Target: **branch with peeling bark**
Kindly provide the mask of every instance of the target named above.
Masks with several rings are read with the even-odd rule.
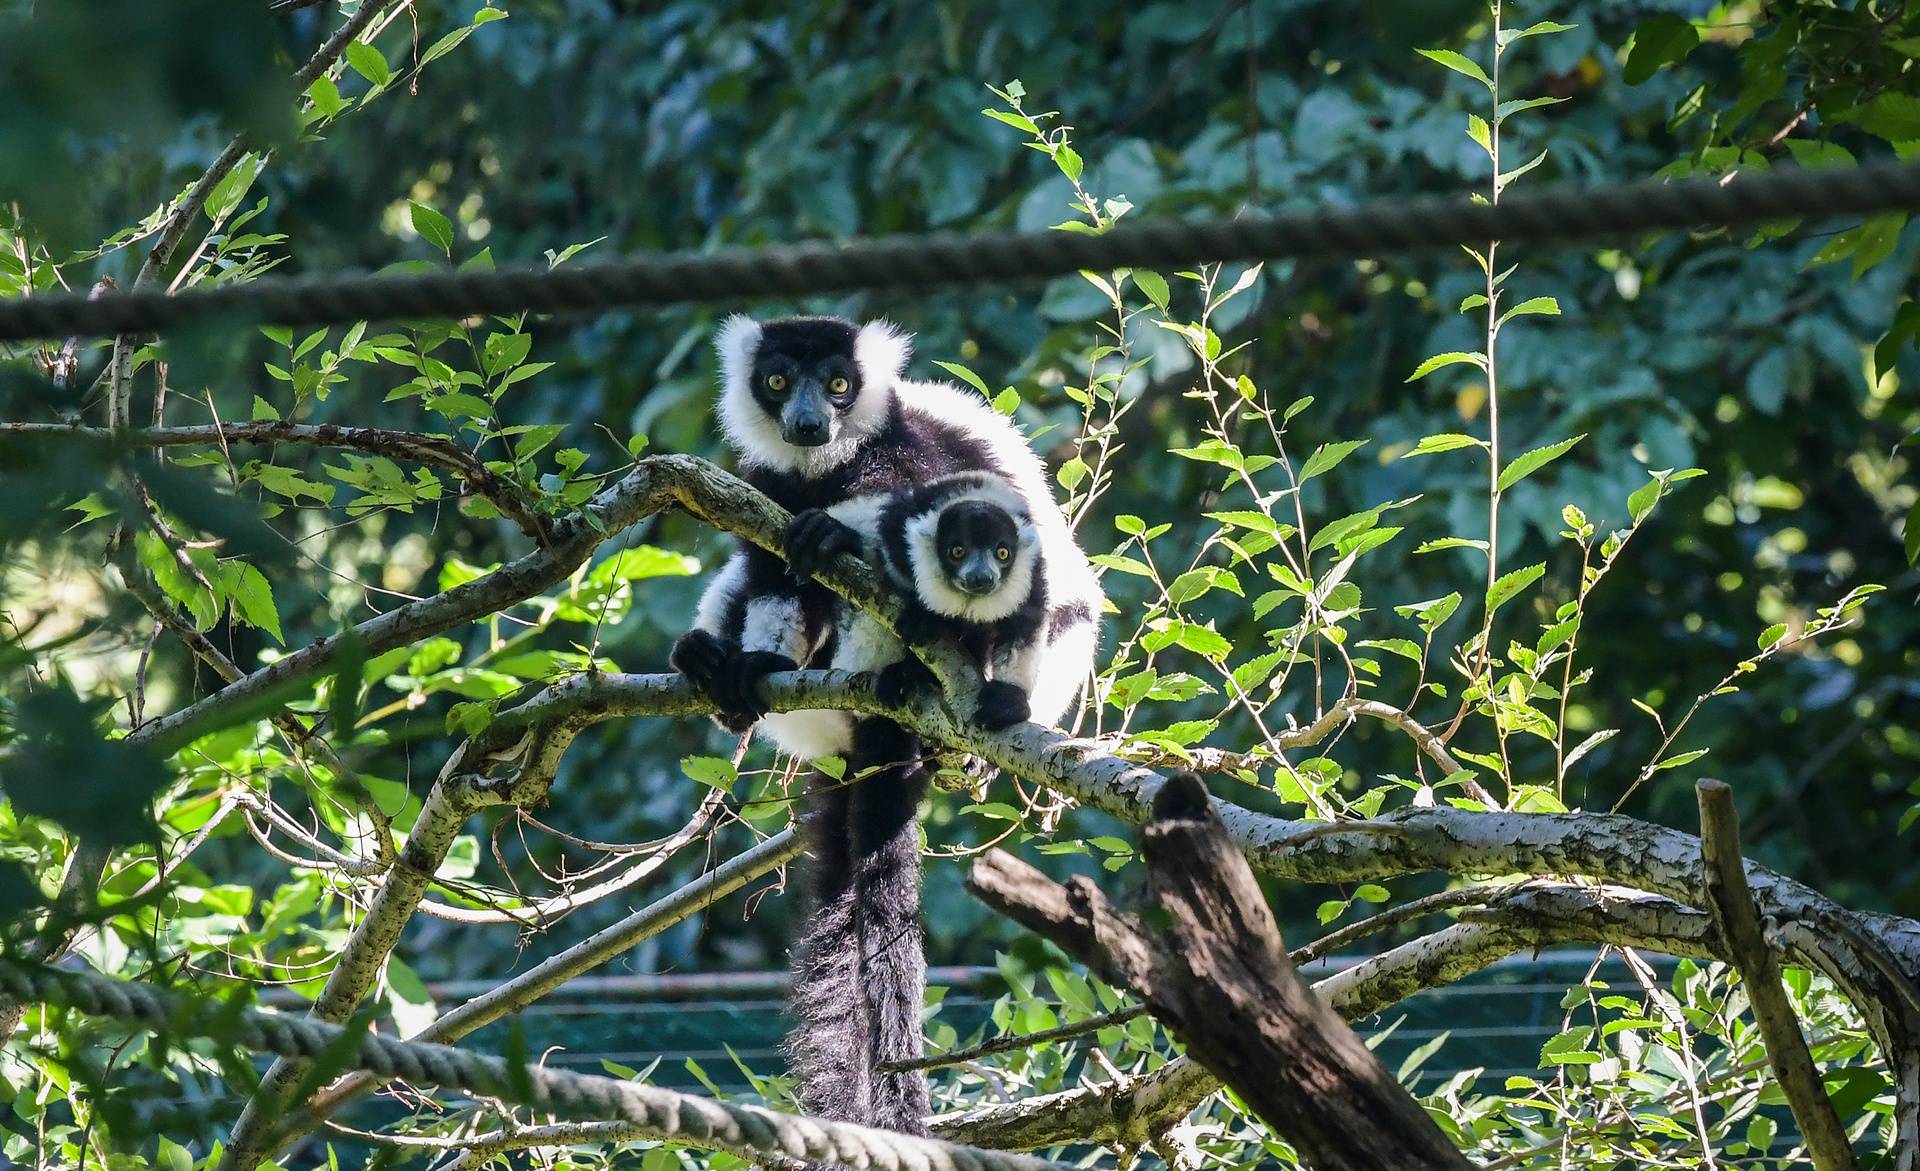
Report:
[[[1771,1064],[1818,1171],[1859,1171],[1842,1123],[1833,1108],[1780,979],[1780,970],[1753,904],[1738,838],[1738,822],[1730,788],[1719,781],[1703,780],[1695,785],[1701,817],[1702,856],[1707,870],[1706,894],[1712,915],[1746,991]]]
[[[967,882],[977,897],[1141,996],[1186,1043],[1189,1056],[1223,1079],[1311,1165],[1326,1171],[1367,1171],[1381,1167],[1465,1171],[1470,1165],[1414,1098],[1392,1076],[1362,1041],[1302,979],[1288,957],[1276,923],[1249,866],[1230,842],[1196,774],[1176,776],[1158,795],[1141,841],[1150,889],[1151,908],[1140,916],[1121,913],[1083,875],[1064,886],[999,850],[977,860]]]

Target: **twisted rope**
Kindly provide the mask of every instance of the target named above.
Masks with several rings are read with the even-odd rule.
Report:
[[[712,1100],[616,1079],[523,1065],[442,1045],[402,1041],[369,1034],[354,1036],[340,1025],[265,1013],[92,974],[30,966],[0,959],[0,993],[23,1002],[40,1001],[126,1022],[148,1031],[217,1038],[251,1050],[300,1059],[331,1059],[387,1077],[480,1094],[558,1115],[630,1122],[637,1136],[730,1152],[748,1159],[768,1154],[876,1171],[1069,1171],[1067,1165],[1023,1155],[973,1148],[937,1140]]]
[[[821,243],[698,254],[666,253],[544,271],[527,269],[275,279],[166,292],[136,289],[105,293],[96,299],[62,292],[0,302],[0,341],[160,332],[224,315],[243,321],[307,326],[400,318],[451,318],[526,310],[545,312],[1024,281],[1068,275],[1083,269],[1168,268],[1203,262],[1370,255],[1499,240],[1537,242],[1626,235],[1655,230],[1920,209],[1920,163],[1843,169],[1799,170],[1664,182],[1646,181],[1595,188],[1558,187],[1508,196],[1495,206],[1455,196],[1393,197],[1358,205],[1238,219],[1133,223],[1097,236],[1050,231],[885,237],[846,244]]]

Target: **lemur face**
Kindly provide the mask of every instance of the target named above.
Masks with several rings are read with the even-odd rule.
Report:
[[[975,598],[987,597],[998,590],[1018,559],[1025,555],[1020,528],[1008,511],[981,500],[963,500],[948,507],[940,515],[935,541],[940,566],[949,583],[962,593]]]
[[[910,353],[909,339],[883,320],[859,325],[833,317],[795,318],[762,323],[737,315],[725,323],[715,341],[721,361],[723,385],[718,408],[722,430],[745,464],[820,477],[852,459],[886,426],[895,392]]]
[[[753,396],[768,416],[778,419],[782,440],[796,447],[815,448],[827,445],[837,437],[846,415],[853,409],[863,385],[855,350],[857,331],[850,323],[831,319],[793,319],[764,325],[750,375]]]

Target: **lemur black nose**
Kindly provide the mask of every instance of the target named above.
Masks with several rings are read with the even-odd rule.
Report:
[[[823,444],[827,437],[827,427],[823,421],[807,419],[795,421],[790,428],[789,441],[801,446],[817,446]]]
[[[963,572],[958,579],[962,589],[971,594],[984,595],[992,592],[998,584],[998,577],[993,571],[985,569],[976,569]]]

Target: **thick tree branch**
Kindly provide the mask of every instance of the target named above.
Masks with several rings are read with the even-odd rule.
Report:
[[[1695,785],[1701,820],[1702,855],[1707,868],[1706,895],[1714,920],[1747,993],[1768,1057],[1818,1171],[1859,1171],[1844,1128],[1826,1092],[1780,978],[1779,966],[1754,908],[1738,838],[1738,820],[1729,786],[1719,781],[1701,780]]]
[[[1382,1166],[1463,1171],[1471,1166],[1428,1114],[1294,969],[1251,868],[1229,840],[1197,775],[1184,774],[1162,789],[1141,838],[1152,902],[1139,919],[1115,911],[1092,881],[1080,876],[1064,887],[1004,852],[994,851],[975,862],[968,885],[978,897],[1142,996],[1187,1044],[1189,1055],[1225,1081],[1312,1165],[1325,1171],[1371,1171]]]

